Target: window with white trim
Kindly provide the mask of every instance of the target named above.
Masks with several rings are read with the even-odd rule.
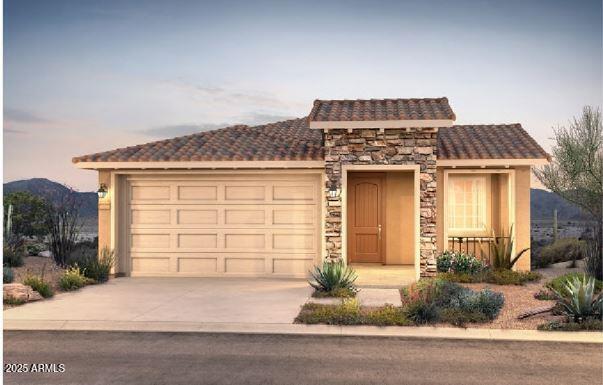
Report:
[[[448,223],[447,227],[450,232],[481,232],[486,231],[487,212],[486,201],[486,179],[484,176],[462,175],[451,176],[448,179]]]

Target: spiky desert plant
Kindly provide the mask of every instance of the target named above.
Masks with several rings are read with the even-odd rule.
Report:
[[[568,280],[564,286],[564,290],[557,290],[553,289],[553,292],[557,298],[557,302],[561,305],[565,314],[576,322],[581,322],[589,317],[601,316],[603,311],[603,294],[595,295],[595,279],[584,275],[580,277],[574,277]]]
[[[324,261],[322,267],[316,266],[312,272],[310,272],[313,279],[309,283],[312,287],[318,291],[325,292],[331,292],[338,289],[348,289],[353,291],[357,290],[354,283],[357,278],[357,275],[353,269],[345,264],[341,261],[332,262],[328,261]]]
[[[492,264],[495,269],[505,269],[510,270],[524,253],[530,249],[526,248],[522,250],[513,257],[514,240],[510,237],[513,232],[513,225],[511,225],[508,238],[504,234],[497,238],[493,232],[493,240],[490,244],[492,255]]]

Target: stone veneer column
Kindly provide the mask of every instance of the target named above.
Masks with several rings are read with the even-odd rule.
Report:
[[[437,129],[429,128],[421,129],[355,129],[350,132],[346,129],[329,130],[324,133],[326,184],[324,191],[327,203],[325,220],[326,226],[325,230],[327,258],[335,259],[345,257],[342,254],[341,197],[331,199],[328,194],[329,185],[333,182],[341,189],[342,165],[420,165],[420,276],[433,276],[436,272],[435,252],[436,248],[436,185]]]

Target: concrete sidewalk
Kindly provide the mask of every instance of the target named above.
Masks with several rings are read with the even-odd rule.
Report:
[[[590,343],[603,344],[603,333],[593,332],[547,332],[532,330],[471,329],[426,326],[422,327],[393,327],[359,326],[311,325],[273,323],[222,323],[176,322],[124,321],[50,321],[28,320],[4,320],[4,330],[41,330],[80,331],[111,331],[144,332],[180,332],[256,334],[294,335],[366,336],[401,337],[411,338],[438,339],[487,340],[516,341],[536,341]]]

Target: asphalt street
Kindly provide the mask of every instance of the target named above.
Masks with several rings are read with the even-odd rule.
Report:
[[[603,346],[595,344],[392,338],[388,337],[360,337],[171,333],[5,331],[4,336],[4,384],[188,384],[481,384],[590,384],[600,384],[603,380]],[[27,370],[27,373],[6,373],[7,368]]]

